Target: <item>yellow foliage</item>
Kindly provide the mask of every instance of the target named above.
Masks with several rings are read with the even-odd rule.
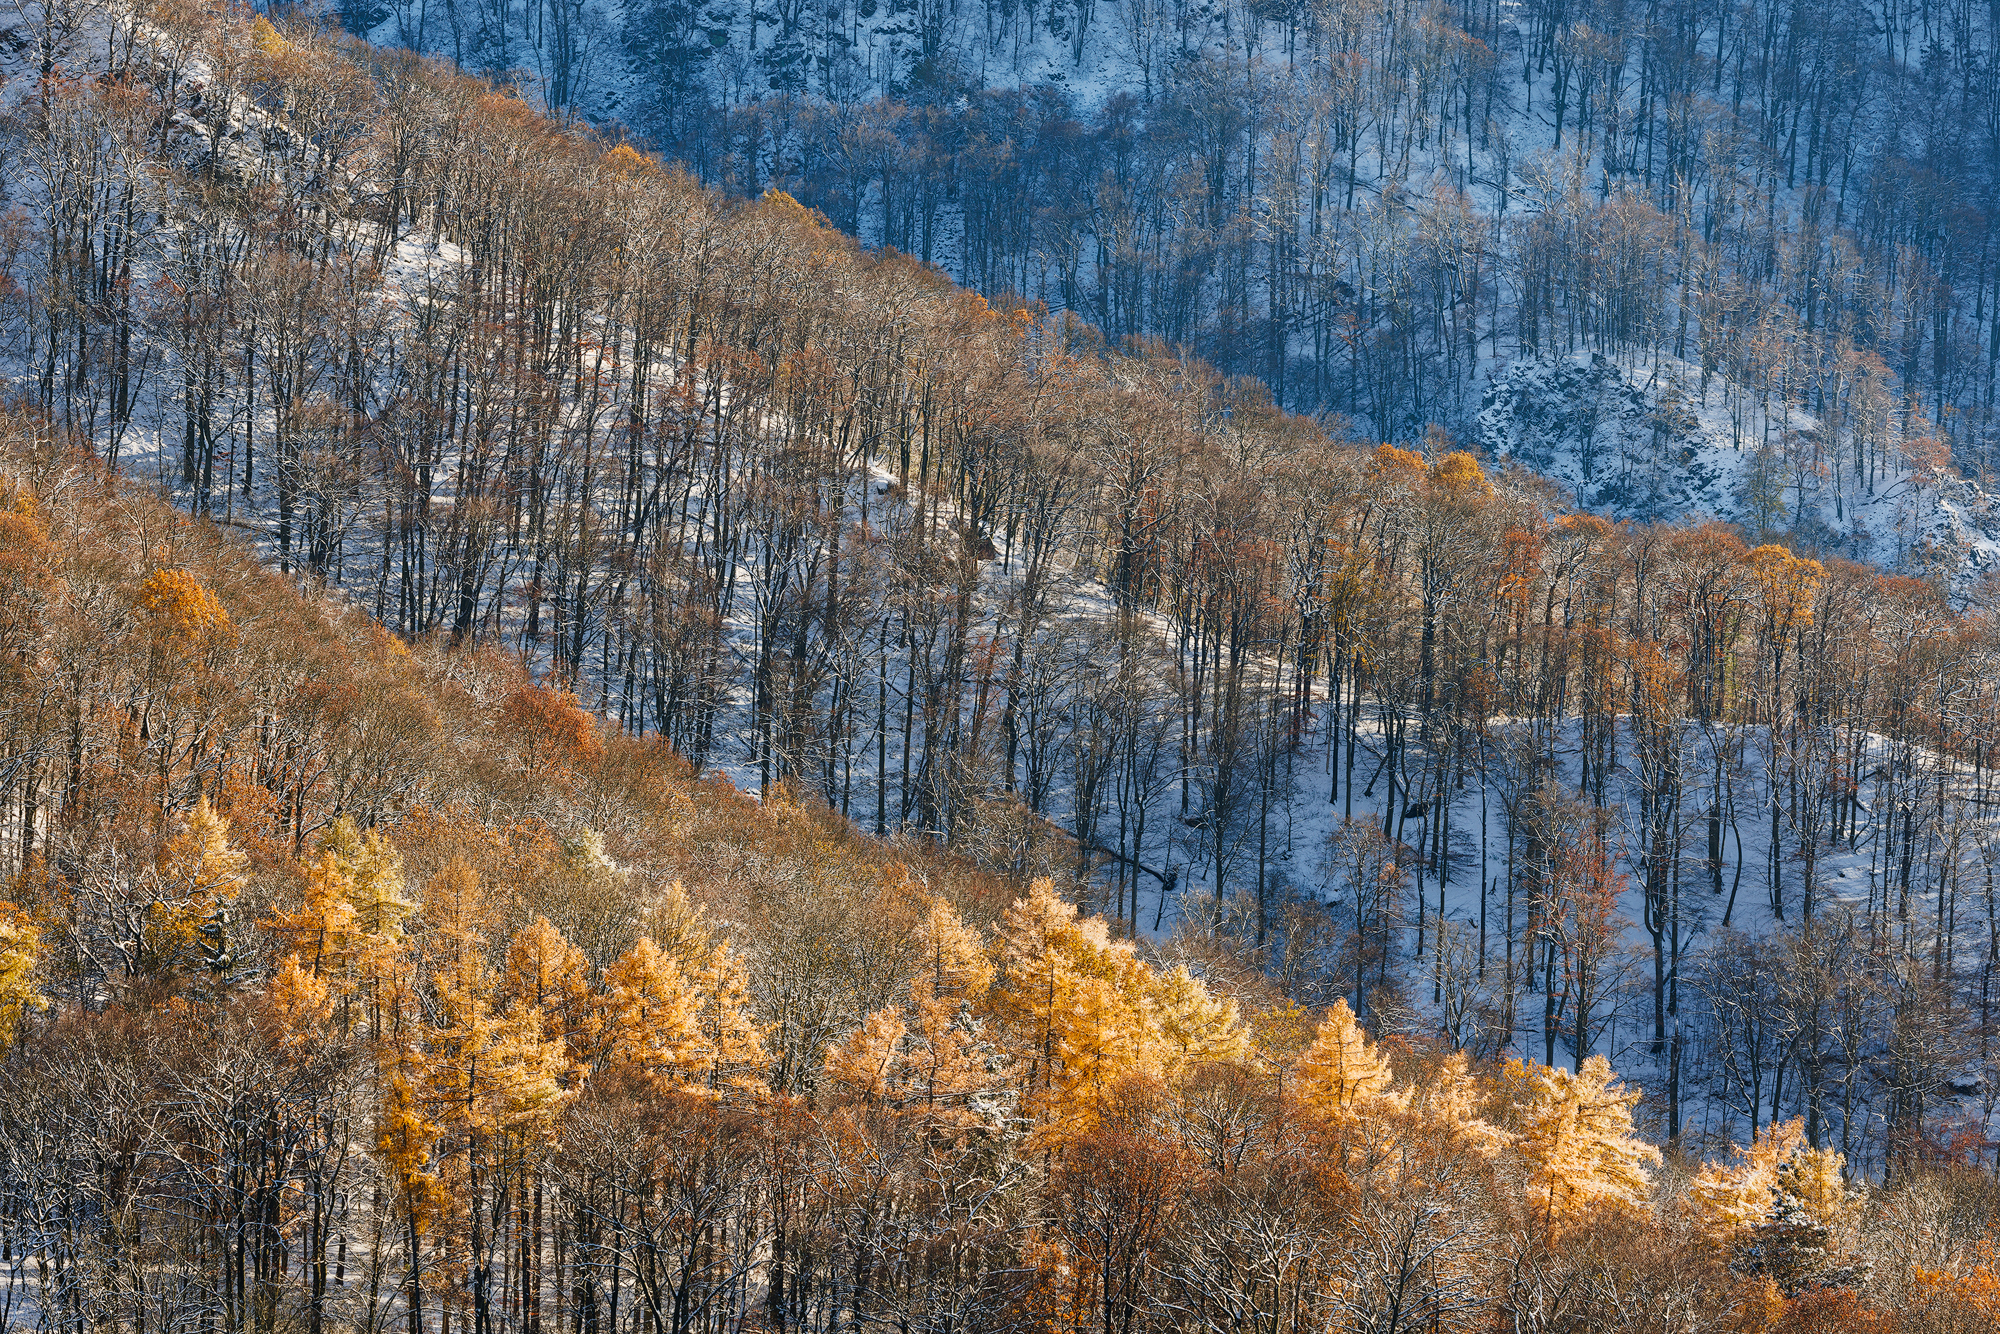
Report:
[[[539,1015],[517,1005],[503,1012],[496,1011],[494,978],[479,952],[467,952],[434,976],[436,1030],[427,1036],[425,1091],[455,1129],[480,1136],[527,1125],[545,1126],[564,1097],[562,1079],[566,1066],[562,1039],[544,1036]]]
[[[650,936],[663,951],[684,967],[694,968],[711,943],[710,931],[701,908],[694,903],[679,880],[672,880],[643,912],[639,924],[643,933]]]
[[[587,957],[540,914],[514,936],[507,953],[501,992],[511,1003],[534,1015],[545,1039],[561,1040],[574,1072],[595,1057],[601,1018],[593,1008]]]
[[[1707,1163],[1693,1178],[1683,1203],[1699,1233],[1713,1243],[1727,1245],[1765,1218],[1769,1212],[1779,1164],[1804,1147],[1803,1121],[1796,1119],[1767,1127],[1747,1149],[1740,1149],[1737,1163]]]
[[[1481,465],[1472,454],[1461,451],[1453,451],[1445,454],[1431,467],[1430,474],[1433,484],[1454,497],[1466,498],[1491,494],[1493,489]]]
[[[884,1101],[888,1095],[890,1074],[898,1062],[898,1047],[907,1031],[901,1016],[891,1007],[869,1013],[861,1026],[844,1043],[828,1045],[826,1056],[826,1074],[832,1084],[869,1103]]]
[[[235,897],[244,883],[248,858],[229,844],[229,822],[215,812],[206,797],[201,797],[187,817],[185,829],[167,842],[162,858],[161,875],[176,892],[174,897],[225,902]]]
[[[1158,1052],[1158,1032],[1146,1000],[1150,972],[1127,944],[1110,942],[1107,925],[1099,918],[1078,920],[1076,907],[1058,898],[1050,881],[1042,877],[1005,912],[1000,932],[1001,978],[993,990],[993,1008],[1011,1038],[1020,1065],[1026,1108],[1037,1120],[1044,1135],[1059,1139],[1090,1130],[1114,1085],[1127,1074],[1150,1068]]]
[[[1270,1066],[1290,1067],[1311,1044],[1316,1034],[1309,1009],[1287,998],[1252,1013],[1249,1023],[1253,1047],[1258,1058]]]
[[[603,163],[607,169],[617,175],[627,177],[656,175],[659,171],[658,162],[641,153],[628,144],[621,143],[603,155]]]
[[[826,230],[829,225],[824,215],[803,205],[787,192],[773,188],[765,191],[758,201],[759,208],[788,223],[815,231]]]
[[[1806,1145],[1802,1121],[1798,1118],[1768,1127],[1747,1149],[1740,1149],[1735,1163],[1707,1163],[1692,1181],[1684,1204],[1698,1233],[1713,1245],[1725,1247],[1741,1242],[1751,1229],[1767,1220],[1781,1200],[1797,1206],[1808,1219],[1840,1238],[1855,1221],[1860,1205],[1845,1184],[1843,1155],[1834,1149],[1813,1149]]]
[[[825,1067],[830,1087],[841,1095],[917,1114],[930,1127],[972,1127],[983,1118],[975,1104],[983,1096],[995,1095],[1004,1084],[1006,1076],[996,1070],[967,1004],[926,998],[917,1003],[914,1029],[895,1006],[873,1011],[845,1041],[827,1046]]]
[[[1774,1327],[1784,1316],[1788,1303],[1780,1287],[1768,1276],[1759,1276],[1745,1282],[1738,1292],[1731,1322],[1727,1327],[1735,1334],[1763,1334]]]
[[[351,884],[337,856],[326,850],[314,862],[304,865],[303,902],[297,911],[276,913],[268,924],[271,931],[314,976],[347,974],[358,934],[354,908],[349,896]]]
[[[1588,1058],[1578,1072],[1514,1061],[1508,1063],[1509,1082],[1525,1094],[1516,1108],[1522,1122],[1517,1145],[1530,1167],[1529,1190],[1549,1227],[1556,1228],[1598,1205],[1635,1207],[1646,1198],[1651,1186],[1645,1166],[1659,1160],[1658,1150],[1637,1138],[1629,1115],[1641,1092],[1623,1087],[1602,1055]]]
[[[346,1002],[365,989],[377,991],[396,978],[403,947],[403,923],[416,907],[405,897],[401,857],[379,830],[360,831],[344,816],[326,831],[318,857],[300,867],[303,874],[303,900],[295,911],[275,913],[267,925],[282,950],[297,956],[300,966],[329,986],[337,1017],[344,1023],[349,1017]]]
[[[46,526],[38,514],[33,495],[23,490],[0,491],[0,580],[19,585],[28,582],[42,570],[44,563],[53,552]]]
[[[1833,1239],[1842,1239],[1858,1219],[1864,1203],[1859,1195],[1849,1190],[1844,1174],[1845,1156],[1832,1148],[1816,1149],[1806,1148],[1794,1153],[1777,1166],[1775,1189],[1779,1196],[1794,1204],[1815,1223],[1826,1228]]]
[[[426,887],[423,915],[424,934],[428,948],[447,969],[469,955],[483,958],[486,943],[499,915],[476,869],[464,857],[453,855],[431,877]]]
[[[263,996],[265,1020],[279,1044],[288,1049],[309,1047],[323,1040],[334,1011],[331,990],[326,982],[301,965],[297,954],[287,954],[272,976]]]
[[[210,965],[226,968],[229,959],[223,935],[226,911],[245,885],[248,858],[229,843],[229,823],[215,812],[204,796],[189,814],[185,828],[164,845],[156,874],[157,896],[148,912],[146,952],[149,959],[166,966],[174,966],[205,932],[210,936]]]
[[[632,1068],[665,1085],[756,1091],[762,1087],[758,1072],[765,1059],[760,1034],[749,1014],[747,971],[725,941],[708,948],[693,968],[685,970],[650,938],[642,936],[605,974],[606,992],[601,1002],[605,1059],[608,1066]]]
[[[234,642],[237,634],[229,616],[214,593],[189,570],[182,568],[161,568],[149,575],[140,587],[138,603],[147,620],[156,647],[173,658],[196,657]]]
[[[251,27],[251,36],[253,43],[259,51],[268,56],[276,56],[288,50],[290,45],[277,31],[264,15],[259,14],[253,19]]]
[[[379,829],[359,830],[347,816],[337,818],[324,837],[322,859],[339,878],[346,901],[353,907],[357,928],[368,935],[394,941],[401,938],[404,922],[417,906],[406,897],[401,855]]]
[[[650,937],[642,936],[605,971],[602,1006],[606,1064],[637,1069],[655,1078],[684,1079],[701,1066],[697,1014],[700,1002],[694,988],[675,960],[664,954]]]
[[[968,1126],[977,1121],[972,1104],[981,1095],[994,1091],[998,1078],[989,1068],[988,1051],[971,1008],[986,998],[995,970],[979,937],[943,898],[930,896],[915,930],[917,949],[908,1008],[885,1007],[868,1015],[854,1034],[826,1050],[826,1072],[833,1089],[848,1096],[922,1114],[928,1125]]]
[[[1798,557],[1782,546],[1767,544],[1751,550],[1743,558],[1755,581],[1771,629],[1780,634],[1809,626],[1813,618],[1813,601],[1825,570],[1818,561]]]
[[[941,897],[932,896],[926,903],[925,914],[916,931],[920,948],[919,971],[914,986],[920,999],[975,1002],[983,998],[993,981],[995,969],[976,931],[966,926],[951,905]]]
[[[1409,1108],[1427,1123],[1459,1138],[1485,1156],[1493,1156],[1515,1137],[1487,1121],[1480,1114],[1488,1095],[1477,1077],[1472,1074],[1466,1053],[1460,1051],[1448,1055],[1411,1089]]]
[[[12,1040],[25,1010],[45,1010],[50,1002],[35,988],[34,979],[41,955],[41,937],[39,927],[31,916],[13,904],[0,902],[0,1041]]]
[[[1149,1000],[1161,1050],[1161,1073],[1171,1074],[1187,1066],[1211,1062],[1240,1060],[1248,1054],[1251,1046],[1235,1001],[1216,998],[1182,965],[1152,979]]]
[[[1938,1323],[1927,1328],[1956,1328],[1970,1330],[1982,1323],[1989,1328],[2000,1325],[2000,1277],[1990,1240],[1982,1240],[1976,1251],[1977,1261],[1957,1272],[1919,1267],[1913,1269],[1916,1307],[1938,1319]]]
[[[1302,1101],[1332,1119],[1344,1120],[1383,1113],[1400,1107],[1406,1099],[1391,1092],[1392,1075],[1389,1067],[1362,1030],[1345,1000],[1337,1000],[1322,1019],[1311,1045],[1301,1055],[1295,1068],[1295,1088]]]
[[[432,1167],[431,1154],[444,1128],[426,1113],[423,1089],[426,1075],[420,1022],[404,986],[392,984],[397,999],[384,1006],[386,1025],[376,1049],[381,1081],[376,1132],[377,1146],[415,1231],[428,1233],[444,1196],[440,1182]]]
[[[452,857],[428,882],[423,943],[430,962],[426,995],[406,972],[380,980],[382,1040],[376,1045],[384,1078],[378,1116],[378,1145],[420,1228],[447,1202],[468,1203],[467,1193],[496,1137],[545,1135],[568,1094],[563,1081],[569,1070],[563,1035],[550,1033],[539,1010],[517,1001],[502,1008],[503,995],[488,961],[486,928],[493,911],[480,876],[464,858]]]
[[[1427,469],[1421,454],[1384,443],[1374,450],[1373,459],[1378,476],[1385,479],[1396,478],[1409,482],[1423,477]]]
[[[710,1091],[720,1091],[725,1085],[747,1092],[761,1092],[764,1087],[759,1073],[766,1060],[760,1032],[750,1015],[748,973],[741,959],[726,940],[716,943],[694,975],[698,1000],[696,1016],[702,1077]]]

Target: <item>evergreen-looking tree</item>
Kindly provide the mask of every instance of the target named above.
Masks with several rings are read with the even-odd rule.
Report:
[[[1867,1278],[1869,1267],[1866,1260],[1843,1247],[1859,1208],[1859,1202],[1851,1198],[1841,1174],[1842,1156],[1829,1150],[1802,1150],[1776,1164],[1766,1214],[1747,1229],[1732,1255],[1732,1267],[1740,1272],[1769,1278],[1789,1297],[1819,1289],[1857,1287]]]
[[[1768,1126],[1747,1148],[1739,1148],[1737,1161],[1705,1163],[1690,1183],[1684,1200],[1697,1228],[1712,1243],[1726,1248],[1738,1244],[1744,1232],[1762,1222],[1768,1213],[1779,1166],[1806,1148],[1802,1120],[1796,1119]]]
[[[1659,1151],[1637,1137],[1630,1114],[1641,1091],[1624,1087],[1602,1055],[1587,1058],[1578,1071],[1509,1061],[1506,1076],[1516,1095],[1514,1111],[1519,1120],[1517,1147],[1529,1166],[1529,1191],[1542,1227],[1551,1234],[1585,1219],[1598,1207],[1637,1208],[1652,1189],[1646,1166],[1659,1160]]]
[[[1344,1000],[1337,1000],[1322,1019],[1311,1045],[1301,1054],[1294,1071],[1294,1085],[1301,1100],[1328,1118],[1343,1122],[1374,1116],[1399,1108],[1405,1099],[1392,1090],[1393,1076],[1388,1064],[1362,1030]]]

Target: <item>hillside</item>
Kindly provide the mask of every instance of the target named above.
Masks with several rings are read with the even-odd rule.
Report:
[[[1409,1328],[1653,1329],[1666,1302],[1687,1331],[1968,1330],[1987,1317],[1996,1199],[1963,1145],[1911,1147],[1887,1188],[1847,1185],[1844,1157],[1793,1119],[1707,1164],[1661,1154],[1635,1132],[1637,1100],[1599,1056],[1566,1068],[1472,1060],[1445,1041],[1370,1041],[1343,999],[1315,1014],[1223,956],[1142,954],[1055,896],[1048,881],[1014,886],[916,845],[888,849],[814,806],[698,780],[664,744],[621,737],[490,651],[406,644],[328,597],[305,595],[221,535],[13,412],[0,417],[0,679],[10,903],[0,904],[0,1169],[6,1328],[431,1329],[785,1330],[880,1322],[917,1330],[1229,1329],[1247,1312],[1281,1330]],[[1353,861],[1391,914],[1395,866],[1379,846]],[[1544,1319],[1567,1301],[1591,1311],[1587,1327]]]
[[[1359,447],[1273,407],[1265,389],[1161,348],[1117,352],[1073,319],[995,308],[903,255],[868,252],[783,194],[735,203],[623,146],[608,147],[445,67],[242,16],[219,29],[146,27],[113,78],[11,85],[14,228],[7,329],[21,388],[57,431],[407,638],[507,652],[631,735],[662,736],[691,764],[761,793],[787,783],[872,830],[936,838],[1001,871],[1054,876],[1137,935],[1196,929],[1282,973],[1303,1001],[1346,994],[1376,1022],[1423,1028],[1438,918],[1480,926],[1465,1039],[1488,1050],[1569,1042],[1579,1060],[1607,1035],[1623,1066],[1664,1090],[1685,1058],[1728,1106],[1736,1080],[1723,1029],[1673,1058],[1681,960],[1726,947],[1730,914],[1679,884],[1750,880],[1773,913],[1825,895],[1814,868],[1838,853],[1868,870],[1839,900],[1865,941],[1954,962],[1934,986],[1984,997],[1996,952],[1959,925],[1992,828],[1983,795],[1994,701],[1990,617],[1951,609],[1970,581],[1936,560],[1929,583],[1883,577],[1699,525],[1618,528],[1575,515],[1529,471],[1488,471],[1435,435],[1428,455]],[[1620,946],[1646,962],[1616,986],[1538,978],[1527,961],[1559,946],[1539,908],[1550,872],[1520,865],[1565,786],[1599,813],[1592,842],[1615,850]],[[1355,820],[1394,846],[1412,900],[1367,923],[1339,865]],[[1823,1068],[1852,1094],[1843,1144],[1887,1153],[1877,1118],[1906,1095],[1850,1054]],[[1374,1010],[1350,938],[1410,962]],[[1867,445],[1864,489],[1918,491],[1891,451]],[[1926,1068],[1923,1096],[1968,1079],[1955,1049]]]
[[[1720,520],[1750,532],[1783,533],[1790,548],[1937,579],[1959,599],[1991,597],[1982,582],[2000,571],[2000,513],[1991,494],[1952,466],[1934,438],[1921,442],[1926,452],[1860,448],[1842,459],[1820,420],[1797,408],[1781,415],[1724,382],[1701,392],[1699,368],[1667,358],[1631,361],[1582,352],[1568,358],[1521,359],[1494,373],[1472,435],[1485,454],[1526,466],[1555,484],[1561,501],[1618,521]]]
[[[1285,408],[1346,417],[1364,437],[1410,445],[1434,425],[1470,442],[1490,389],[1534,366],[1588,354],[1627,364],[1684,363],[1696,398],[1722,401],[1734,450],[1746,415],[1815,422],[1806,457],[1777,439],[1755,515],[1816,555],[1894,548],[1876,514],[1858,522],[1842,503],[1842,474],[1944,467],[1977,484],[1991,466],[2000,302],[1992,299],[1994,191],[2000,172],[1993,16],[1895,4],[1729,8],[1549,0],[1479,6],[1054,0],[1047,6],[847,0],[825,6],[535,0],[483,9],[475,30],[457,8],[355,12],[353,28],[489,70],[519,70],[527,94],[653,144],[713,185],[745,195],[784,188],[852,234],[923,257],[994,300],[1010,293],[1078,314],[1115,340],[1153,336],[1186,346],[1227,372],[1259,376]],[[587,39],[588,54],[551,79],[550,45]],[[1988,493],[1968,497],[1975,527],[1994,525]],[[1953,524],[1914,526],[1947,539]]]
[[[332,1128],[305,1115],[262,1203],[291,1220],[233,1260],[228,1321],[533,1325],[545,1299],[579,1323],[1034,1328],[1124,1319],[1208,1328],[1315,1294],[1302,1328],[1366,1328],[1385,1303],[1438,1327],[1536,1321],[1545,1281],[1636,1311],[1655,1280],[1742,1329],[1868,1306],[1958,1329],[1976,1307],[1994,1071],[1993,735],[2000,734],[2000,642],[1976,524],[1948,551],[1935,526],[1971,501],[1887,372],[1852,360],[1846,421],[1664,356],[1536,361],[1494,378],[1480,459],[1439,422],[1412,451],[1281,409],[1269,385],[1039,307],[981,298],[906,254],[870,250],[783,191],[739,200],[450,68],[302,22],[166,6],[138,17],[40,9],[9,26],[0,348],[11,385],[5,817],[18,1145],[80,1144],[56,1165],[15,1158],[39,1231],[10,1252],[37,1321],[55,1299],[25,1257],[72,1256],[77,1321],[124,1321],[226,1243],[186,1220],[238,1215],[169,1170],[137,1197],[54,1198],[139,1130],[98,1116],[125,1081],[173,1104],[132,1054],[187,1039],[158,1077],[246,1068],[259,1107],[344,1107]],[[1132,1189],[1205,1204],[1158,1214],[1174,1260],[1092,1259],[1094,1201]],[[1436,1259],[1419,1307],[1331,1281],[1398,1236]],[[696,1143],[703,1213],[619,1154]],[[335,1313],[293,1265],[349,1247],[375,1268]],[[667,1234],[622,1231],[697,1216],[699,1287],[665,1298]],[[1296,1188],[1255,1264],[1207,1226]],[[236,1151],[177,1125],[148,1160],[201,1163]],[[97,1221],[135,1210],[165,1259],[134,1261]],[[1806,540],[1809,482],[1849,527]],[[1403,1172],[1464,1192],[1430,1214]],[[546,1184],[569,1222],[522,1214]],[[1295,1166],[1367,1162],[1336,1181]]]

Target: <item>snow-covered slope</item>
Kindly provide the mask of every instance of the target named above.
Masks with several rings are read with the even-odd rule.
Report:
[[[1578,509],[1646,523],[1709,518],[1740,525],[1753,537],[1780,538],[1803,550],[1920,575],[1942,575],[1960,596],[2000,565],[2000,498],[1947,467],[1924,471],[1894,430],[1878,451],[1843,449],[1830,449],[1821,422],[1799,410],[1782,418],[1736,386],[1711,376],[1704,392],[1700,368],[1666,358],[1624,361],[1585,351],[1568,357],[1518,360],[1498,368],[1485,391],[1474,438],[1491,457],[1523,464],[1553,481]]]

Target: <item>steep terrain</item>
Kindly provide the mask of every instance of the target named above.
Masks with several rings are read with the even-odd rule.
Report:
[[[1927,6],[1761,7],[1741,24],[1714,8],[1671,4],[1664,13],[1566,0],[1451,7],[1053,1],[1046,5],[843,2],[832,6],[532,3],[422,6],[352,16],[357,30],[494,70],[529,70],[532,93],[662,149],[725,190],[786,189],[854,235],[920,255],[993,299],[1010,293],[1082,316],[1114,340],[1154,336],[1188,346],[1225,371],[1260,376],[1283,406],[1344,417],[1361,437],[1411,444],[1439,427],[1461,443],[1513,435],[1571,496],[1602,491],[1607,514],[1725,515],[1823,552],[1862,557],[1917,572],[1956,567],[1966,587],[1982,572],[1991,502],[1966,487],[1991,467],[2000,302],[1989,293],[1999,118],[1991,16],[1947,23]],[[1599,481],[1595,438],[1534,440],[1526,422],[1496,428],[1480,415],[1578,355],[1637,367],[1650,395],[1662,379],[1704,419],[1695,462],[1640,460]],[[1926,494],[1881,498],[1913,470]]]
[[[1754,533],[1783,533],[1795,548],[1905,572],[1943,577],[1957,596],[1980,596],[1981,581],[2000,568],[2000,504],[1978,483],[1943,463],[1934,439],[1919,442],[1936,453],[1922,458],[1893,443],[1839,461],[1820,422],[1798,408],[1781,417],[1725,381],[1700,392],[1700,369],[1663,358],[1629,365],[1595,353],[1565,359],[1521,361],[1500,368],[1486,392],[1473,437],[1488,456],[1528,467],[1557,485],[1564,500],[1582,511],[1650,523],[1706,518],[1732,523]]]
[[[1344,997],[1375,1030],[1578,1064],[1605,1050],[1645,1086],[1660,1134],[1731,1136],[1797,1112],[1871,1173],[1990,1114],[1992,800],[1995,630],[1969,555],[1922,541],[1958,504],[1942,447],[1878,362],[1858,353],[1800,369],[1759,351],[1763,384],[1666,359],[1540,360],[1496,372],[1485,462],[1437,421],[1420,452],[1358,440],[1350,418],[1288,415],[1261,383],[1155,343],[1115,343],[1060,311],[983,300],[906,255],[869,250],[782,191],[738,200],[447,67],[269,18],[161,8],[132,30],[99,15],[67,36],[61,78],[11,65],[3,340],[10,378],[42,430],[251,544],[273,565],[452,667],[455,653],[500,653],[633,737],[665,738],[697,772],[720,771],[776,805],[810,801],[880,836],[946,845],[992,875],[1048,875],[1122,931],[1315,1007]],[[50,856],[47,793],[85,771],[52,713],[3,776],[19,868]],[[1340,368],[1353,398],[1440,384],[1389,354]],[[346,793],[284,827],[297,842],[345,810],[379,820],[390,808]],[[195,796],[183,778],[150,818],[159,839]],[[1456,353],[1484,374],[1501,363],[1489,326]],[[1663,522],[1614,528],[1578,501]],[[1897,562],[1901,577],[1842,559],[1851,552]],[[107,703],[96,723],[111,750],[121,714]]]
[[[1059,1334],[1105,1321],[1204,1334],[1253,1318],[1282,1333],[1379,1330],[1384,1310],[1438,1328],[1533,1327],[1555,1296],[1589,1309],[1589,1329],[1641,1334],[1671,1301],[1686,1334],[1944,1334],[1985,1320],[2000,1213],[1975,1146],[1928,1131],[1888,1152],[1894,1181],[1872,1186],[1826,1138],[1840,1091],[1736,1148],[1690,1123],[1664,1157],[1641,1133],[1663,1113],[1595,1056],[1565,1067],[1481,1058],[1469,967],[1438,967],[1442,1030],[1371,1040],[1343,997],[1309,1013],[1255,959],[1185,932],[1166,954],[1138,950],[1037,882],[1023,887],[910,840],[891,848],[780,790],[757,802],[694,774],[663,743],[617,735],[499,652],[403,642],[61,440],[33,413],[0,412],[0,845],[11,899],[0,903],[0,1259],[7,1329],[188,1327],[266,1334],[281,1326],[529,1333],[552,1325],[630,1334],[891,1324],[927,1333]],[[1850,1042],[1864,976],[1843,962],[1855,936],[1822,901],[1818,942],[1738,940],[1704,984],[1739,1008],[1829,982]],[[1397,856],[1366,821],[1329,850],[1363,945],[1356,987],[1396,952]],[[1939,992],[1927,989],[1892,1031],[1910,1093],[1937,1098]],[[1585,805],[1534,795],[1541,846],[1583,852],[1581,884],[1609,887]],[[1564,991],[1599,981],[1583,935],[1565,946]],[[1379,1027],[1397,1024],[1395,989],[1378,983],[1364,1002]],[[1715,1105],[1763,1097],[1735,1065]],[[1845,1116],[1837,1134],[1863,1156],[1870,1138]],[[1464,930],[1440,955],[1474,957]]]

